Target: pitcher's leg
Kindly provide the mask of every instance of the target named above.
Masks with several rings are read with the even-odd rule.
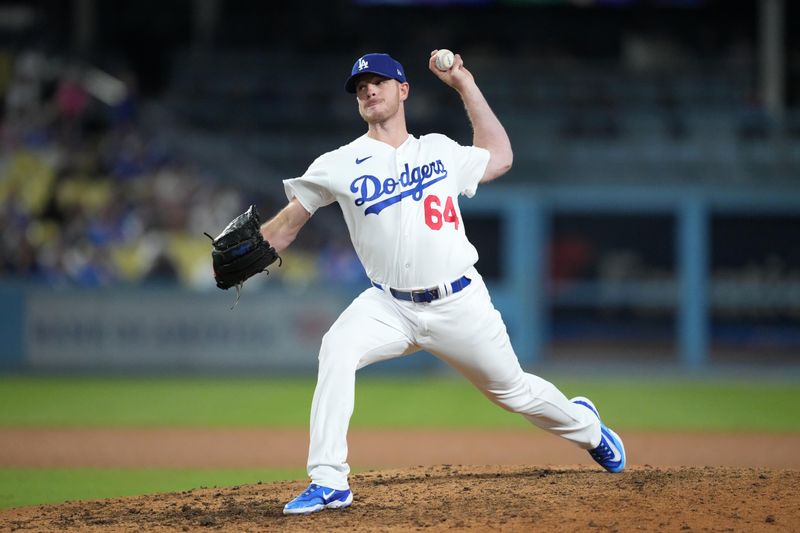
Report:
[[[437,312],[430,345],[422,345],[460,372],[491,400],[505,409],[522,415],[536,426],[574,442],[584,449],[595,448],[600,441],[600,423],[588,410],[572,403],[551,383],[535,375],[523,372],[512,346],[500,313],[494,308],[482,280],[478,278],[473,283],[475,287],[468,287],[456,305],[451,305],[441,313]],[[465,324],[474,325],[466,329]]]
[[[348,451],[346,438],[350,419],[354,409],[355,375],[357,370],[374,362],[393,358],[415,350],[405,330],[402,320],[386,302],[386,297],[376,289],[370,289],[361,294],[342,314],[323,337],[319,358],[318,378],[312,402],[310,422],[310,442],[307,470],[313,483],[339,490],[347,489],[349,469],[347,458]]]

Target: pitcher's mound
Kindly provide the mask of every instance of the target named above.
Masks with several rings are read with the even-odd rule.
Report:
[[[610,475],[597,468],[574,467],[478,466],[444,465],[369,472],[350,477],[356,501],[345,510],[328,510],[308,516],[283,516],[282,505],[305,488],[306,483],[300,481],[193,490],[185,492],[15,509],[0,513],[0,530],[163,531],[416,531],[498,530],[503,531],[800,531],[800,471],[709,467],[701,468],[669,468],[633,467],[621,474]]]

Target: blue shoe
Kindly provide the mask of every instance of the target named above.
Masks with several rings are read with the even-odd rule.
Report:
[[[353,500],[353,495],[351,490],[339,490],[333,489],[312,483],[305,491],[285,505],[283,511],[284,514],[308,514],[322,510],[326,508],[344,508],[350,506]]]
[[[620,437],[612,430],[604,425],[601,420],[601,440],[599,445],[595,448],[588,451],[594,460],[609,472],[614,473],[618,473],[624,470],[626,462],[626,456],[624,446]],[[600,420],[599,414],[595,406],[588,398],[582,397],[576,397],[570,400],[571,402],[588,408]]]

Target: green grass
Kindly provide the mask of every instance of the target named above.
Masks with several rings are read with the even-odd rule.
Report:
[[[567,395],[583,394],[590,397],[597,404],[605,421],[621,429],[643,431],[741,432],[800,432],[800,412],[795,407],[800,404],[800,384],[784,382],[700,381],[655,380],[642,382],[621,380],[589,383],[565,381],[559,385]]]
[[[310,379],[212,378],[54,378],[0,376],[0,427],[18,427],[287,427],[306,428],[314,381]],[[800,432],[800,383],[785,381],[690,380],[670,379],[551,379],[568,396],[583,394],[593,399],[609,424],[620,430],[679,431]],[[305,479],[304,470],[181,470],[0,468],[0,509],[35,504],[185,490],[205,486],[223,486],[286,479]],[[441,378],[388,379],[364,376],[358,381],[352,426],[366,428],[529,428],[526,421],[493,405],[463,379]]]
[[[305,471],[301,469],[271,470],[183,470],[143,469],[139,470],[125,469],[66,469],[2,468],[0,472],[0,509],[74,500],[90,500],[164,492],[172,492],[204,487],[216,487],[305,478]]]
[[[306,427],[314,383],[311,379],[209,378],[52,378],[0,377],[0,426],[35,427]],[[553,382],[568,396],[583,394],[593,399],[608,423],[625,430],[689,431],[800,432],[800,411],[791,407],[800,404],[800,383],[779,381],[750,382],[727,380],[702,381],[671,379],[649,379],[587,380],[553,378]],[[352,427],[389,428],[419,427],[426,428],[522,428],[528,425],[524,420],[493,405],[463,379],[441,378],[391,379],[368,376],[358,381]]]
[[[104,427],[157,426],[186,427],[253,427],[258,426],[299,427],[306,423],[314,385],[313,381],[306,379],[285,379],[277,380],[257,379],[167,378],[0,378],[0,405],[5,406],[0,412],[0,426],[81,426]]]

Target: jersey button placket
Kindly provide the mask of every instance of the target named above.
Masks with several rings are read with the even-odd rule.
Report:
[[[401,174],[406,167],[400,162],[404,159],[400,156],[403,150],[402,146],[394,151],[395,165],[395,179],[398,183],[398,188],[401,187],[399,182]],[[402,247],[408,254],[409,246],[409,236],[410,234],[408,228],[409,221],[406,216],[401,218],[401,223],[403,227],[403,242]],[[411,261],[409,257],[406,257],[402,264],[404,269],[407,270],[411,268]]]

